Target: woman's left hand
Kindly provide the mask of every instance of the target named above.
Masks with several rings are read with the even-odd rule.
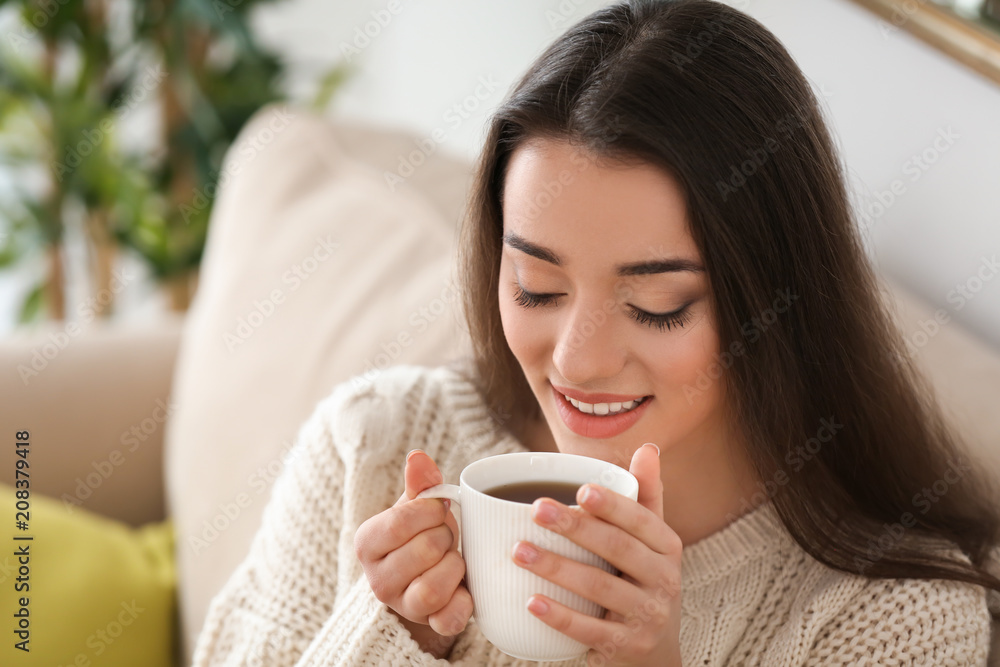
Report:
[[[512,556],[518,565],[562,587],[602,606],[607,610],[603,618],[595,618],[573,610],[543,595],[533,595],[528,602],[529,611],[548,625],[589,647],[588,665],[655,665],[659,667],[676,667],[681,665],[679,642],[681,604],[681,539],[663,520],[663,503],[658,451],[655,446],[647,444],[635,451],[629,469],[639,482],[638,501],[595,485],[584,485],[578,492],[579,509],[573,509],[551,499],[540,499],[534,503],[532,515],[536,523],[563,536],[603,558],[622,572],[621,577],[558,555],[525,542],[517,542]]]

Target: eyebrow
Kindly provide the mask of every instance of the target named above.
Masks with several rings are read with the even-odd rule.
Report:
[[[636,276],[675,272],[704,272],[704,268],[697,262],[682,258],[668,258],[647,261],[623,264],[616,267],[616,275],[621,276]],[[558,266],[562,265],[561,259],[550,250],[527,240],[513,232],[509,232],[502,237],[504,244],[536,258]]]

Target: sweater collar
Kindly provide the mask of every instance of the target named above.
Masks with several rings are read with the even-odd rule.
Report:
[[[725,527],[693,544],[684,546],[682,553],[682,570],[683,588],[688,589],[696,588],[745,567],[750,563],[769,553],[785,549],[792,544],[793,540],[778,517],[772,501],[769,499],[762,504],[739,517]]]

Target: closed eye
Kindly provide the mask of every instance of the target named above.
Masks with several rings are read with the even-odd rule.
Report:
[[[639,323],[659,331],[669,330],[673,327],[684,327],[690,319],[689,303],[674,311],[666,313],[650,313],[628,304],[628,313],[631,318]],[[557,299],[564,294],[537,294],[526,291],[519,285],[515,285],[515,292],[514,299],[515,303],[524,308],[530,308],[555,304]]]
[[[529,308],[546,305],[554,303],[556,298],[562,295],[556,294],[539,294],[531,293],[526,291],[517,284],[515,287],[515,295],[514,302],[523,307]]]

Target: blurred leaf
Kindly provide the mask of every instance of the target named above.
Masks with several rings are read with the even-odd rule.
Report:
[[[44,301],[44,296],[45,282],[39,282],[33,287],[25,297],[20,308],[18,319],[19,324],[23,324],[35,321],[41,312]]]
[[[225,130],[226,139],[230,141],[235,138],[242,126],[250,116],[263,106],[282,97],[276,87],[277,79],[283,70],[283,66],[278,58],[273,56],[262,56],[254,60],[244,59],[237,60],[229,67],[218,71],[212,70],[203,73],[204,99],[210,103],[215,110]]]
[[[328,107],[333,96],[346,80],[355,73],[355,69],[347,63],[338,63],[330,68],[320,79],[317,91],[310,105],[313,110],[319,113],[325,112]]]
[[[41,233],[41,224],[39,220],[41,214],[37,203],[21,195],[20,201],[16,196],[13,203],[0,202],[0,217],[7,223],[0,241],[0,267],[9,267],[17,263],[24,255],[28,248],[37,247],[43,244],[45,240]]]
[[[3,44],[0,48],[0,85],[8,94],[15,95],[20,98],[33,98],[42,101],[50,100],[52,88],[38,64],[30,62],[22,57],[7,45]]]
[[[4,245],[0,251],[0,268],[9,268],[17,263],[20,257],[12,245]]]
[[[42,36],[49,38],[57,38],[68,31],[79,33],[79,25],[85,21],[85,0],[30,0],[25,2],[22,11],[22,19],[26,25],[30,26]]]
[[[0,205],[0,217],[7,221],[7,225],[3,231],[0,231],[0,268],[8,268],[17,263],[21,257],[20,248],[18,242],[18,228],[23,226],[24,222],[19,222],[15,217],[17,214],[1,204]]]

